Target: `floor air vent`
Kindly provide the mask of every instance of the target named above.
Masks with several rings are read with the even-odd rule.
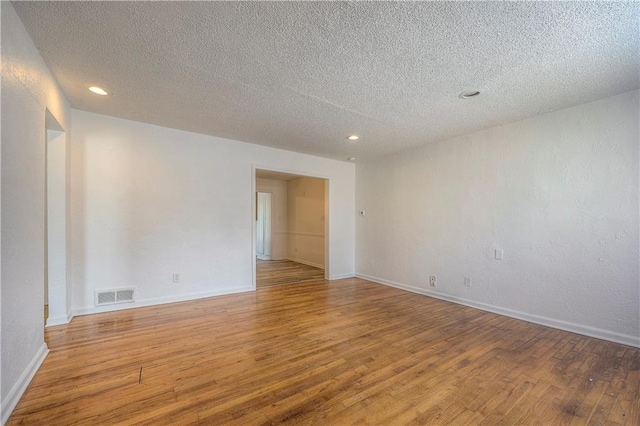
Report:
[[[103,290],[95,292],[95,306],[109,305],[114,304],[133,302],[135,293],[133,288],[123,288],[121,289]]]

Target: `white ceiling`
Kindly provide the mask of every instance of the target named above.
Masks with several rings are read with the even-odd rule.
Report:
[[[74,108],[342,160],[354,155],[359,163],[392,152],[639,88],[639,3],[546,2],[438,3],[355,2],[13,2],[15,8]],[[102,98],[87,91],[88,85],[103,85],[112,95]],[[462,101],[457,95],[472,88],[483,92],[476,98]],[[356,132],[362,139],[349,143],[345,137]]]

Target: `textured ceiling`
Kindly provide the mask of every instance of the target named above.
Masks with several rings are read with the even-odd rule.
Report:
[[[342,160],[354,155],[359,163],[401,149],[439,140],[639,88],[639,3],[535,2],[410,2],[13,2],[15,8],[74,108]],[[102,98],[87,91],[88,85],[103,85],[112,95]],[[478,98],[462,100],[457,95],[472,88],[482,92]],[[362,136],[358,142],[347,142],[345,137],[353,132]]]

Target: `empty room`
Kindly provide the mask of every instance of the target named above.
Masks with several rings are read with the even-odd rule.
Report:
[[[138,424],[289,425],[517,425],[544,424],[640,425],[640,2],[221,2],[1,1],[0,296],[0,388],[2,425]]]

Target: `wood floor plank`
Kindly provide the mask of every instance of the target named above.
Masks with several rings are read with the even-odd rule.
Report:
[[[286,262],[258,267],[259,277],[267,282],[255,292],[74,318],[70,324],[46,329],[46,339],[51,351],[6,424],[65,425],[84,424],[289,424],[293,425],[342,424],[640,424],[640,349],[620,345],[520,321],[353,278],[329,282],[317,277],[318,271]]]
[[[288,260],[264,260],[256,259],[256,278],[258,287],[263,287],[275,285],[283,285],[324,279],[324,270],[322,269],[299,263]]]

